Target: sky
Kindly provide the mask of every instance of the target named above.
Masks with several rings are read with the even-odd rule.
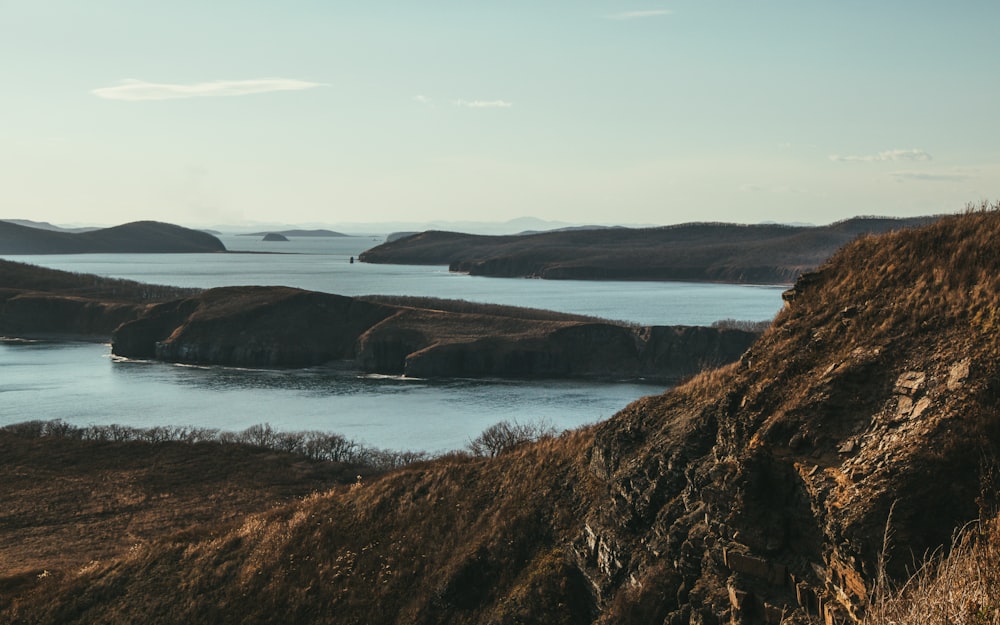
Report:
[[[150,218],[193,226],[252,222],[298,224],[452,220],[502,221],[524,216],[571,223],[667,224],[697,221],[826,223],[856,215],[908,216],[962,211],[967,204],[1000,197],[1000,3],[990,0],[964,1],[678,0],[670,2],[574,1],[229,0],[160,2],[129,0],[0,0],[0,217],[103,226]]]

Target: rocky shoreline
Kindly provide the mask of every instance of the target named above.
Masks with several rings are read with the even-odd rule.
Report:
[[[759,335],[743,330],[696,327],[636,327],[568,319],[560,321],[517,318],[487,312],[466,313],[374,303],[361,299],[281,287],[231,287],[212,289],[191,298],[155,305],[113,331],[112,350],[118,356],[193,364],[262,367],[305,367],[346,360],[364,372],[424,378],[467,377],[640,379],[668,383],[694,374],[705,367],[735,361]]]

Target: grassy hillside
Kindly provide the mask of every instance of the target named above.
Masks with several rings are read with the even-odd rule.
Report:
[[[229,524],[209,520],[180,535],[165,531],[122,556],[25,579],[0,595],[0,619],[15,623],[603,623],[853,622],[881,612],[869,601],[884,573],[897,583],[906,579],[913,556],[950,545],[954,531],[974,518],[994,514],[1000,504],[1000,251],[1000,204],[914,230],[862,238],[842,250],[786,293],[788,306],[740,362],[701,375],[667,393],[637,401],[606,422],[483,459],[458,455],[408,466],[350,487],[337,487]],[[996,608],[989,595],[971,593],[946,622],[996,622]],[[985,544],[995,544],[996,534],[984,533]]]
[[[365,252],[359,257],[363,262],[382,263],[448,265],[452,270],[481,275],[506,277],[525,276],[556,279],[677,280],[753,283],[791,283],[803,272],[815,268],[838,248],[861,234],[883,232],[930,223],[934,218],[889,219],[885,218],[856,218],[827,226],[817,227],[795,227],[780,225],[746,225],[715,223],[694,223],[658,228],[555,231],[529,235],[487,236],[431,231],[388,242]]]
[[[226,251],[224,246],[214,235],[165,223],[150,221],[139,221],[109,228],[80,232],[57,231],[30,227],[0,220],[0,254],[54,254],[77,253],[156,253],[209,252]]]

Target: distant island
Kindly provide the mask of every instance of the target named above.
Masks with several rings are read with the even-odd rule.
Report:
[[[325,229],[315,229],[311,230],[295,229],[290,230],[274,231],[265,231],[241,234],[236,236],[265,236],[271,234],[276,234],[288,237],[316,237],[320,238],[343,237],[348,237],[351,235]]]
[[[213,235],[171,224],[152,221],[139,221],[113,227],[81,232],[72,232],[37,228],[0,220],[0,254],[68,254],[91,253],[197,253],[226,251],[224,244]]]
[[[288,242],[289,240],[286,236],[278,233],[268,233],[263,236],[262,240],[268,242]]]
[[[362,253],[359,258],[362,262],[423,265],[447,265],[452,271],[484,276],[557,279],[699,281],[759,284],[785,284],[793,282],[799,275],[818,266],[843,245],[862,235],[883,233],[932,223],[937,217],[900,218],[858,217],[826,226],[801,227],[776,224],[746,225],[722,223],[694,223],[656,228],[617,228],[565,230],[521,235],[490,236],[438,231],[429,231],[388,241]]]

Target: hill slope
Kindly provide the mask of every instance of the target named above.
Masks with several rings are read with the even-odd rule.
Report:
[[[930,223],[934,217],[903,219],[857,218],[822,227],[795,227],[780,225],[746,225],[715,223],[695,223],[657,228],[554,231],[530,235],[486,236],[431,231],[387,242],[360,254],[360,261],[374,263],[449,265],[451,270],[480,275],[504,277],[535,277],[552,279],[654,280],[711,281],[746,283],[790,283],[800,274],[819,265],[838,248],[861,234],[883,232]]]
[[[113,227],[76,233],[41,229],[0,221],[0,254],[53,254],[76,253],[164,253],[225,251],[224,245],[215,237],[207,233],[165,223],[150,221],[140,221]]]
[[[888,572],[899,580],[911,556],[947,543],[954,528],[996,508],[1000,441],[1000,256],[993,242],[1000,236],[1000,205],[994,210],[947,218],[919,230],[863,238],[839,252],[817,272],[802,277],[787,295],[788,307],[739,363],[707,373],[664,395],[637,401],[603,424],[486,459],[453,457],[416,465],[351,488],[333,490],[255,517],[238,528],[150,541],[125,557],[38,580],[0,602],[0,616],[17,623],[676,623],[844,622],[861,617],[878,571],[886,524],[891,524]]]

